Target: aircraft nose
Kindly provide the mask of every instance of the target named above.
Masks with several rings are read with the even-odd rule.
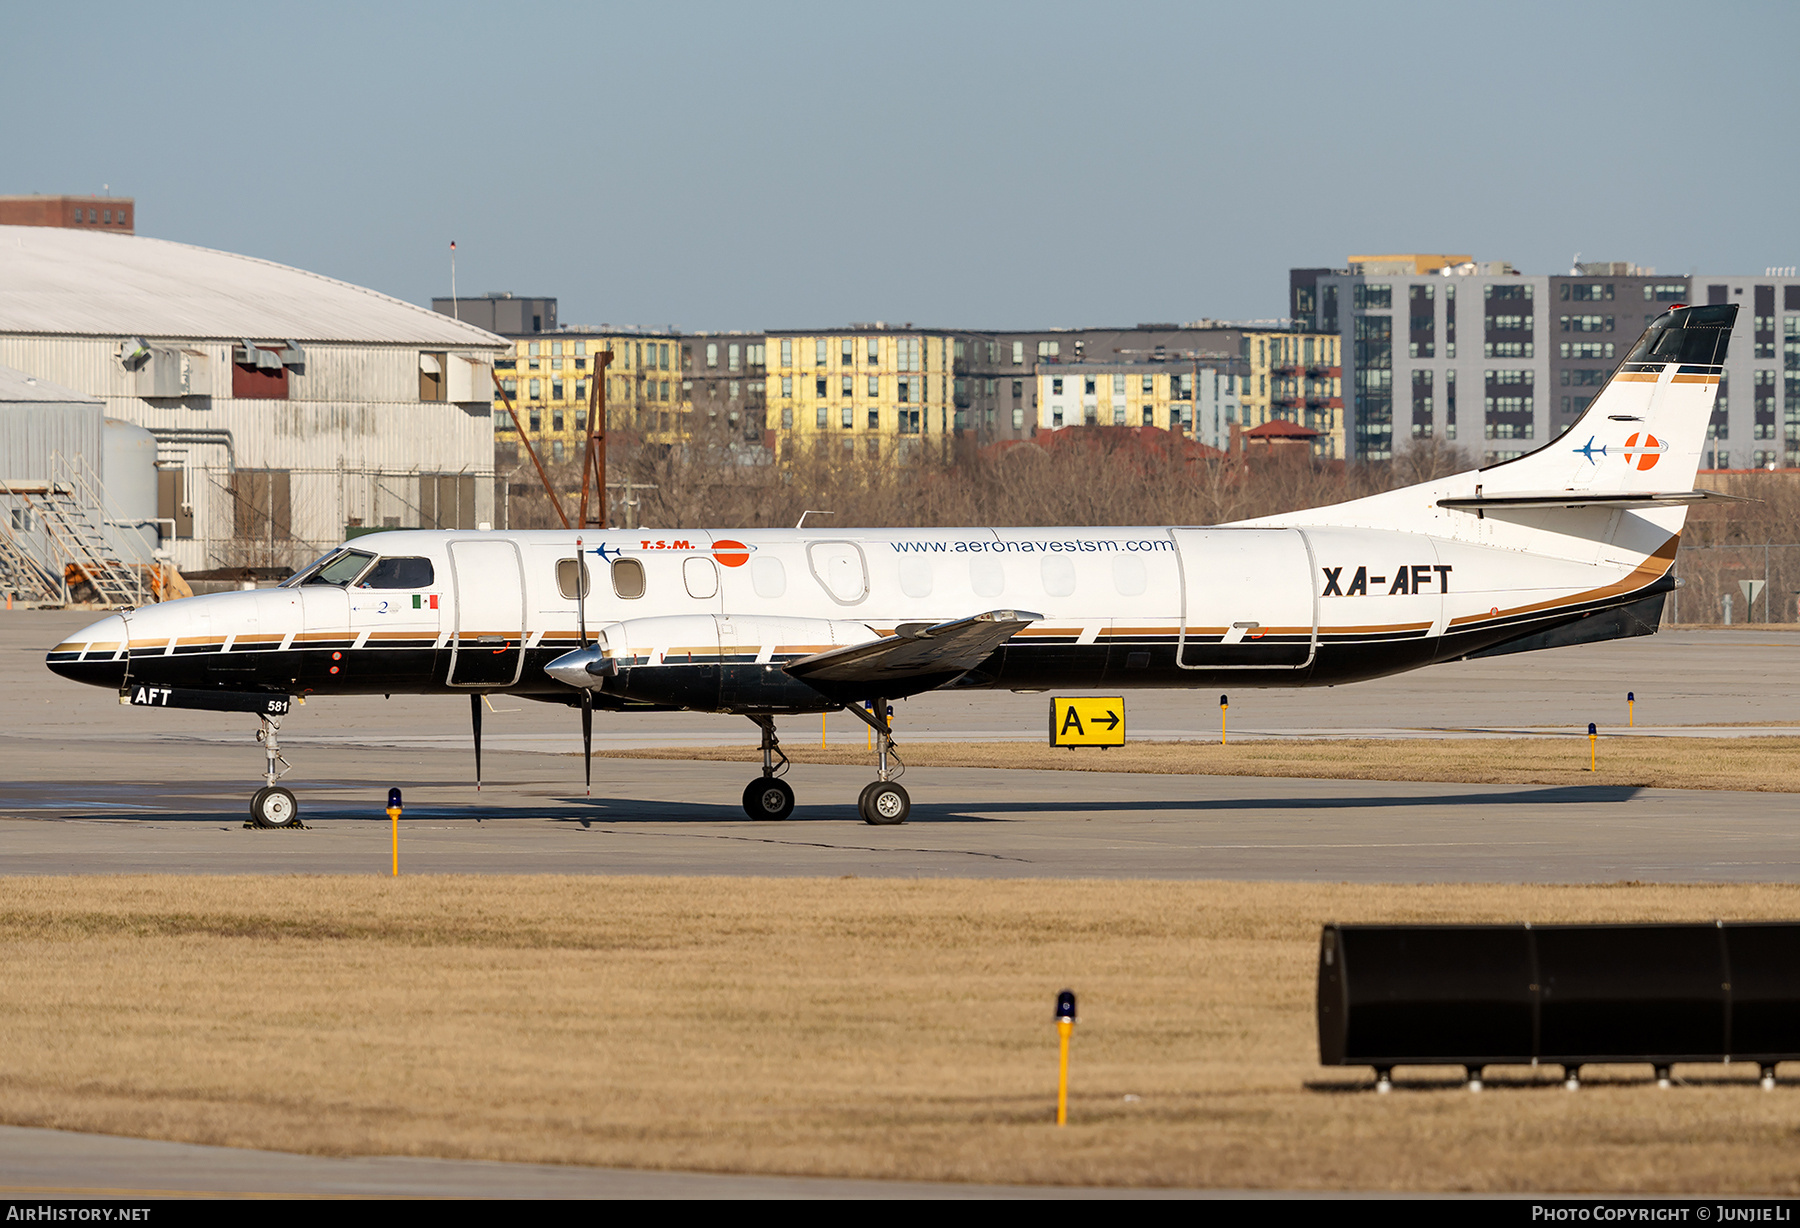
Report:
[[[125,620],[118,615],[109,615],[66,638],[47,653],[46,664],[51,671],[63,677],[91,685],[117,687],[123,682],[129,633]]]

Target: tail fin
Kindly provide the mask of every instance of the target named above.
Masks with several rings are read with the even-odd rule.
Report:
[[[1492,496],[1513,492],[1568,491],[1602,495],[1690,491],[1694,484],[1738,306],[1674,306],[1649,326],[1600,393],[1570,430],[1545,448],[1480,471],[1481,487]]]

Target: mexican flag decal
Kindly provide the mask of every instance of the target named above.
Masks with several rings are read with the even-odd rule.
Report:
[[[424,595],[414,594],[412,600],[413,609],[428,608],[435,610],[439,608],[439,600],[437,594]]]

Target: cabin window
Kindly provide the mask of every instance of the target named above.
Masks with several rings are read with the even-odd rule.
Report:
[[[430,559],[422,557],[391,557],[380,559],[356,587],[368,589],[418,589],[432,586],[435,579],[433,564]]]
[[[690,596],[696,599],[709,599],[715,596],[718,590],[718,575],[716,567],[711,559],[697,556],[684,559],[683,566],[684,584]]]
[[[1143,594],[1147,587],[1147,576],[1144,564],[1141,559],[1121,555],[1113,560],[1113,581],[1115,589],[1120,596],[1138,596]]]
[[[1066,557],[1053,555],[1043,559],[1041,563],[1041,575],[1046,594],[1055,597],[1067,597],[1075,591],[1076,579],[1073,561]]]
[[[558,560],[556,566],[557,583],[560,594],[565,600],[574,600],[591,594],[591,574],[584,561],[572,558]]]
[[[971,586],[978,595],[985,597],[999,596],[1005,587],[1005,577],[1002,565],[997,559],[977,556],[969,562]]]
[[[642,563],[634,559],[617,559],[610,565],[613,587],[616,595],[623,599],[640,599],[646,591],[645,571]]]
[[[770,599],[784,597],[786,589],[785,569],[780,559],[773,557],[760,555],[753,558],[750,566],[753,589],[757,596]]]
[[[933,574],[930,560],[911,556],[903,556],[900,561],[899,570],[901,588],[904,595],[910,598],[920,599],[930,597],[933,586]]]

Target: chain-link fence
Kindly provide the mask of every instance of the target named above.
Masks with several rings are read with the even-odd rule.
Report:
[[[1800,623],[1800,542],[1775,542],[1759,545],[1700,545],[1683,542],[1677,556],[1673,573],[1683,582],[1665,603],[1663,624]]]

